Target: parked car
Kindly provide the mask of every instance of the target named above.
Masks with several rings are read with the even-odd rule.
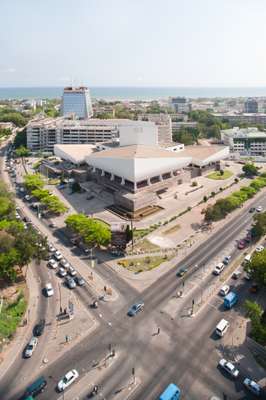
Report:
[[[58,275],[61,277],[65,277],[67,275],[67,271],[62,267],[60,267],[58,271]]]
[[[54,295],[54,291],[51,283],[47,283],[45,286],[44,290],[47,297],[50,297]]]
[[[57,250],[54,254],[55,259],[58,261],[60,261],[63,257],[60,251]]]
[[[238,248],[239,249],[241,250],[245,248],[246,244],[245,240],[241,239],[241,241],[240,239],[237,246]]]
[[[36,324],[33,330],[34,336],[41,336],[43,333],[45,326],[45,319],[41,319],[38,323],[39,324]]]
[[[80,286],[84,286],[86,282],[85,281],[82,277],[78,276],[80,277],[76,276],[74,279],[77,285]]]
[[[68,269],[70,267],[70,263],[64,258],[62,258],[59,263],[62,267]]]
[[[225,285],[223,286],[222,286],[219,292],[220,295],[222,296],[226,296],[230,291],[230,287],[229,285]]]
[[[231,256],[229,255],[227,256],[225,256],[223,260],[223,263],[224,265],[228,265],[229,264],[231,260]]]
[[[74,289],[76,287],[76,283],[73,278],[67,276],[65,280],[66,286],[70,289]]]
[[[73,383],[79,376],[78,371],[74,369],[66,373],[64,377],[58,382],[57,388],[59,392],[61,392],[63,391]]]
[[[259,285],[257,283],[253,283],[249,290],[251,294],[252,293],[257,293],[259,290]]]
[[[264,246],[260,245],[256,247],[255,251],[258,252],[262,252],[264,250]]]
[[[177,271],[176,275],[177,277],[181,277],[185,275],[188,271],[188,268],[181,268],[181,269]]]
[[[55,223],[54,222],[50,222],[52,223],[49,223],[49,227],[52,228],[56,228],[57,227]]]
[[[219,366],[220,367],[228,373],[231,377],[236,378],[239,376],[239,371],[231,362],[224,359],[221,359],[218,364]]]
[[[254,394],[257,396],[260,396],[262,391],[262,389],[260,385],[254,381],[249,378],[245,378],[243,382],[243,385]]]
[[[213,274],[217,276],[220,275],[224,268],[224,264],[222,263],[218,263],[220,264],[217,264],[213,271]]]
[[[49,259],[48,263],[46,264],[53,269],[56,269],[58,267],[58,263],[53,259]]]
[[[127,315],[130,316],[134,316],[139,312],[143,310],[144,306],[144,302],[138,302],[140,303],[136,303],[132,305],[128,311]]]
[[[53,246],[54,245],[50,243],[48,246],[48,248],[49,252],[54,253],[56,252],[56,248]]]
[[[77,271],[70,265],[68,269],[68,271],[69,275],[73,277],[77,275]]]
[[[257,208],[256,206],[256,211],[258,212],[262,212],[263,209],[262,206],[258,206]]]
[[[30,358],[32,356],[35,349],[38,343],[38,341],[37,337],[32,337],[30,341],[27,345],[24,352],[24,357],[26,358]]]
[[[241,270],[237,270],[233,273],[232,278],[236,280],[241,276],[242,272]]]

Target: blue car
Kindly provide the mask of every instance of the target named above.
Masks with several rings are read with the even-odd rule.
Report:
[[[131,306],[131,307],[128,311],[127,315],[130,316],[135,316],[139,311],[143,310],[144,306],[144,302],[141,302],[137,303]]]

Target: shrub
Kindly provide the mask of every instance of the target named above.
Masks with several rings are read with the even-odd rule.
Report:
[[[208,198],[206,195],[203,197],[203,201],[206,202],[207,202]]]
[[[198,182],[197,181],[193,181],[191,185],[193,187],[194,187],[198,186]]]

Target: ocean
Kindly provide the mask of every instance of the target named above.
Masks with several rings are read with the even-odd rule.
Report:
[[[228,97],[266,97],[266,87],[204,87],[122,87],[90,87],[91,94],[92,98],[108,100],[148,100],[165,99],[169,97],[180,96],[184,96],[190,98],[205,98]],[[63,87],[12,87],[6,88],[0,88],[0,99],[25,99],[38,98],[45,99],[60,98],[63,91]]]

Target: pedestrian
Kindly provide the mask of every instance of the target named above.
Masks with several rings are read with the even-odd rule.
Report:
[[[158,336],[160,333],[160,327],[158,327],[157,334]]]
[[[63,310],[61,306],[60,307],[60,312],[61,314]]]
[[[107,289],[105,285],[104,288],[105,293]]]

